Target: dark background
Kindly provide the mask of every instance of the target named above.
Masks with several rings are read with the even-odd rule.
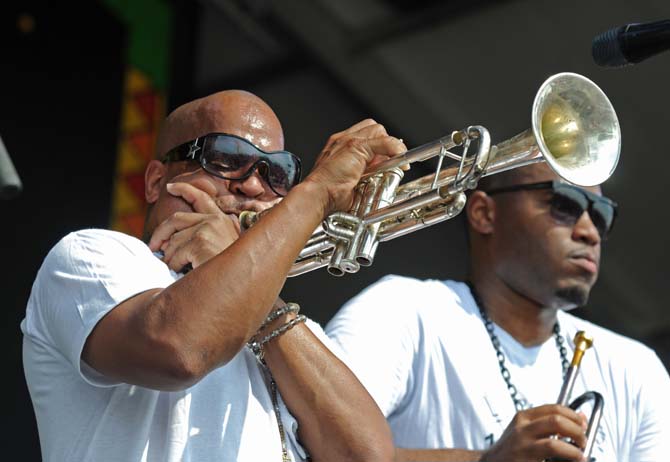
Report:
[[[670,351],[670,315],[667,309],[668,211],[666,194],[670,53],[624,69],[599,69],[589,57],[592,36],[617,25],[670,18],[667,0],[553,2],[542,0],[491,1],[383,0],[236,0],[167,1],[174,13],[167,106],[169,110],[193,98],[226,88],[245,88],[263,97],[276,111],[284,125],[288,149],[301,155],[308,169],[328,136],[367,116],[375,118],[413,147],[474,123],[486,126],[498,142],[529,127],[530,107],[537,87],[551,74],[567,70],[584,74],[600,85],[617,109],[623,133],[623,151],[619,168],[603,189],[622,205],[615,233],[605,246],[602,273],[588,308],[577,312],[582,316],[654,346],[666,360]],[[39,446],[33,414],[22,373],[20,324],[33,278],[47,250],[66,233],[84,227],[109,227],[110,203],[118,139],[127,34],[124,24],[100,2],[4,1],[0,7],[0,134],[24,183],[24,191],[17,199],[1,202],[0,243],[4,260],[0,280],[9,405],[4,424],[11,439],[8,451],[28,461],[39,460]],[[344,301],[389,271],[418,277],[457,278],[464,274],[466,257],[462,223],[457,219],[381,245],[374,266],[337,280],[321,270],[288,281],[283,298],[298,301],[310,316],[324,324]],[[28,34],[17,28],[17,17],[27,12],[35,19],[35,30]],[[410,178],[429,173],[427,165],[414,165]]]

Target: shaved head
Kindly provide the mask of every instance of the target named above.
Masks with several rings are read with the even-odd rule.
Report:
[[[560,178],[545,162],[539,162],[522,167],[512,169],[484,177],[479,181],[477,187],[473,190],[467,192],[470,197],[474,191],[490,191],[494,189],[523,184],[528,184],[540,181],[546,181]],[[466,234],[468,238],[468,245],[472,251],[471,247],[472,242],[470,233],[473,232],[470,222],[466,218],[465,222],[466,226]]]
[[[555,176],[549,166],[546,163],[542,162],[522,167],[513,169],[503,172],[485,177],[480,180],[477,189],[484,191],[520,184],[531,183],[536,176],[544,174],[551,176]]]
[[[166,119],[156,142],[156,158],[160,159],[171,149],[181,144],[210,133],[227,133],[243,137],[265,151],[280,150],[284,148],[284,139],[281,124],[273,111],[262,99],[251,93],[240,90],[225,90],[187,103],[177,108]]]
[[[184,104],[168,115],[157,138],[155,157],[148,165],[145,171],[145,197],[148,204],[144,232],[145,241],[149,239],[157,225],[176,212],[194,212],[191,204],[167,192],[166,185],[170,182],[185,182],[207,190],[208,194],[215,196],[219,207],[227,213],[238,215],[243,210],[259,210],[276,200],[277,195],[259,175],[258,171],[242,180],[229,180],[216,178],[203,170],[198,163],[183,161],[162,163],[165,154],[175,147],[212,133],[225,133],[243,138],[264,151],[284,150],[284,138],[281,124],[272,109],[260,98],[248,92],[239,90],[226,90]]]

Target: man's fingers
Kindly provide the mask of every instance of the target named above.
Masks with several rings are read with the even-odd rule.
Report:
[[[530,446],[526,452],[529,460],[536,460],[541,461],[550,459],[569,461],[580,462],[585,461],[583,452],[578,448],[564,441],[557,439],[545,438],[536,441]]]
[[[407,151],[405,144],[397,138],[390,136],[385,136],[383,137],[367,139],[366,143],[369,155],[367,159],[369,161],[369,165],[381,163],[383,161],[401,154]]]
[[[545,405],[522,411],[523,417],[528,420],[529,431],[534,437],[539,438],[559,434],[564,437],[573,439],[580,447],[584,446],[586,442],[584,422],[584,416],[567,407],[556,404]]]
[[[190,262],[191,264],[193,259],[190,251],[191,247],[187,243],[175,249],[170,259],[164,259],[164,263],[172,270],[176,272],[181,272]]]
[[[573,440],[578,447],[583,448],[586,444],[586,436],[584,432],[584,428],[579,424],[561,415],[551,414],[534,420],[529,423],[526,430],[533,438],[538,439],[549,437],[555,435]]]
[[[192,231],[188,229],[181,231],[177,232],[171,235],[169,239],[162,244],[161,249],[163,252],[163,261],[170,266],[169,263],[172,259],[178,250],[190,240],[192,235]]]
[[[582,426],[585,430],[588,428],[588,423],[589,419],[588,418],[584,412],[578,412],[578,416],[580,417]]]
[[[342,131],[335,133],[331,135],[326,144],[326,148],[330,147],[334,143],[341,138],[347,135],[357,132],[362,129],[374,125],[378,125],[376,121],[370,118],[361,121]]]
[[[338,145],[330,153],[330,157],[338,157],[343,154],[352,152],[362,156],[367,166],[376,156],[381,160],[396,156],[405,152],[406,150],[404,143],[397,138],[390,136],[375,138],[361,138],[355,137],[349,138]]]
[[[374,138],[378,137],[389,136],[384,126],[377,123],[367,125],[363,126],[357,130],[349,133],[352,137],[367,138]]]
[[[563,416],[571,420],[576,424],[581,425],[583,418],[576,412],[569,407],[556,404],[549,404],[536,407],[521,412],[518,414],[522,414],[529,419],[536,419],[545,416],[554,414]]]
[[[338,150],[348,142],[355,139],[369,139],[374,138],[387,137],[388,135],[384,126],[375,122],[370,119],[366,119],[372,123],[363,125],[362,122],[356,125],[360,128],[353,130],[355,126],[345,132],[341,132],[332,136],[331,137],[323,151],[325,152],[336,151]]]
[[[163,260],[172,270],[179,271],[185,265],[189,263],[196,268],[231,245],[239,236],[239,224],[236,216],[222,215],[218,216],[206,215],[199,215],[203,218],[201,222],[174,233],[160,246],[164,253]]]
[[[340,133],[346,134],[353,133],[358,131],[366,127],[373,125],[377,125],[377,123],[374,119],[370,118],[368,118],[360,121]]]
[[[176,212],[157,226],[152,235],[149,246],[152,251],[156,251],[160,249],[166,241],[170,239],[173,234],[182,230],[193,226],[202,221],[206,216],[198,213]]]
[[[196,187],[190,184],[181,182],[167,184],[167,192],[174,196],[180,197],[190,204],[196,213],[214,214],[221,213],[215,201],[213,196],[203,190]]]
[[[398,155],[402,155],[407,151],[407,147],[405,145],[401,140],[397,139],[397,141],[390,141],[391,145],[391,149],[390,154],[383,154],[375,153],[375,155],[368,165],[367,170],[371,170],[376,166]],[[405,164],[399,167],[404,171],[410,170],[410,164]]]
[[[197,213],[177,212],[158,225],[154,231],[150,240],[149,245],[150,249],[155,252],[159,250],[165,241],[167,241],[174,233],[193,226],[202,221],[206,218],[206,215]]]

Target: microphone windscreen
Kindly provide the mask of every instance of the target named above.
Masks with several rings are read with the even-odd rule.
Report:
[[[622,28],[618,27],[609,30],[595,37],[592,43],[592,55],[594,60],[597,65],[602,66],[615,67],[630,64],[625,56],[619,39]]]

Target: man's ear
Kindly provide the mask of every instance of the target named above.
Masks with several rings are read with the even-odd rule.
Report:
[[[487,235],[493,233],[494,230],[496,207],[494,200],[483,191],[475,191],[471,193],[466,205],[466,213],[469,224],[473,231],[477,233]]]
[[[153,204],[158,200],[160,193],[162,181],[167,175],[167,165],[157,160],[151,160],[147,166],[145,173],[145,198],[148,204]]]

